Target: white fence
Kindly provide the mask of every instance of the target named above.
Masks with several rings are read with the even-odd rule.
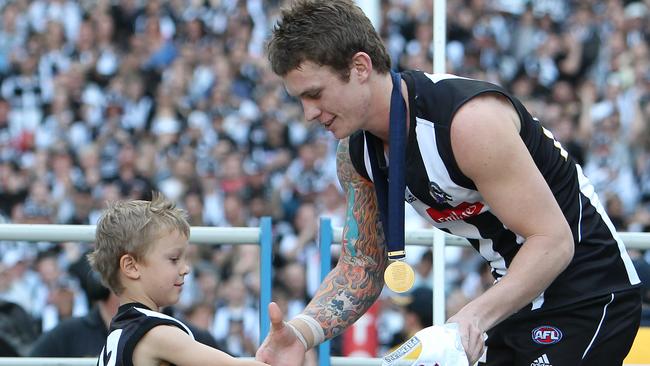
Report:
[[[39,224],[0,224],[0,240],[15,241],[25,241],[36,242],[40,241],[53,242],[75,241],[84,242],[94,242],[95,238],[95,225],[61,225]],[[255,244],[260,242],[261,233],[260,228],[255,227],[245,228],[191,227],[190,234],[190,242],[200,244]]]
[[[5,366],[96,366],[96,358],[0,358],[0,365]],[[344,366],[348,365],[361,366],[376,366],[381,365],[381,359],[375,358],[341,357],[331,357],[331,365],[336,366]],[[403,361],[396,364],[399,366],[406,366],[411,365],[412,361]],[[253,359],[251,358],[241,358],[244,359]],[[636,366],[634,365],[625,365],[628,366]]]
[[[438,229],[420,229],[418,230],[410,230],[405,233],[405,243],[411,245],[420,245],[433,247],[433,303],[433,318],[435,324],[443,324],[445,320],[445,284],[444,280],[445,270],[445,259],[444,250],[445,246],[470,246],[469,242],[463,238],[447,234]],[[634,232],[620,232],[618,233],[628,249],[650,249],[650,233]],[[338,227],[333,229],[333,243],[340,243],[342,239],[342,234],[343,228]]]
[[[406,232],[406,243],[410,245],[433,245],[434,257],[434,320],[440,322],[441,310],[444,318],[444,249],[446,245],[459,246],[469,246],[468,242],[464,239],[449,235],[435,229],[420,229]],[[14,225],[2,224],[0,228],[0,240],[37,241],[50,241],[54,242],[69,241],[94,241],[94,226],[40,225]],[[262,228],[231,228],[191,227],[190,241],[199,244],[216,244],[220,243],[237,244],[252,244],[264,241],[269,241],[264,247],[270,244],[270,240],[264,233],[270,229],[270,221],[266,221]],[[0,366],[92,366],[96,364],[96,359],[92,358],[0,358]],[[619,233],[628,249],[650,249],[650,233]],[[376,358],[330,357],[330,364],[337,366],[370,366],[381,365],[381,359]],[[342,228],[333,228],[328,239],[330,243],[340,243],[342,236]],[[271,256],[270,251],[262,250],[262,256],[268,256],[267,260],[261,259],[263,267],[267,266]],[[398,365],[411,365],[406,360]],[[626,366],[642,366],[636,365],[626,364]],[[271,271],[267,269],[262,272]]]
[[[260,246],[260,321],[260,335],[263,339],[268,333],[270,326],[267,304],[271,301],[272,271],[272,227],[270,218],[265,217],[260,220],[260,227],[244,228],[191,227],[189,241],[196,244],[256,244]],[[80,242],[94,242],[96,226],[92,225],[50,225],[28,224],[0,224],[0,241],[57,242],[75,241]],[[95,365],[94,359],[74,358],[0,358],[0,366],[20,365],[43,366],[59,365],[63,366],[82,365]]]

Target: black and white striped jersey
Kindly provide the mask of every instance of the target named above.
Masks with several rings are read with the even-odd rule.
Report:
[[[544,292],[521,312],[557,307],[599,295],[629,288],[641,283],[626,251],[592,186],[581,170],[550,132],[531,116],[521,103],[498,86],[485,82],[444,74],[427,74],[415,71],[409,71],[402,74],[409,91],[410,121],[406,152],[406,183],[405,200],[413,206],[418,213],[436,227],[450,233],[467,238],[475,249],[491,264],[493,274],[497,280],[506,274],[510,264],[525,239],[504,226],[492,212],[472,181],[460,171],[453,156],[450,139],[450,123],[455,112],[468,100],[483,93],[499,93],[510,100],[521,118],[521,137],[555,197],[571,228],[575,243],[575,255],[569,266]],[[366,131],[358,131],[350,137],[349,149],[352,162],[359,174],[372,181],[373,177],[368,154],[377,154],[381,169],[387,169],[387,161],[381,141]]]
[[[109,333],[105,344],[99,356],[97,366],[133,366],[132,358],[134,349],[142,337],[150,330],[154,327],[161,325],[169,325],[177,327],[188,333],[193,339],[193,334],[187,326],[178,320],[165,314],[151,310],[143,304],[137,303],[129,303],[120,306],[117,313],[111,321]]]

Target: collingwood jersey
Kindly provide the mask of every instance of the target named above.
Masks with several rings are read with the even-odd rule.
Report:
[[[177,327],[188,333],[193,339],[193,334],[187,326],[173,317],[151,310],[143,304],[137,303],[129,303],[119,307],[117,314],[113,318],[110,325],[110,330],[105,344],[98,358],[97,366],[133,366],[132,359],[135,347],[142,337],[155,326],[164,325],[169,325]]]
[[[410,122],[406,150],[406,182],[405,199],[423,217],[436,227],[449,233],[467,238],[472,245],[490,264],[497,281],[507,273],[510,264],[525,239],[509,230],[492,212],[472,181],[461,172],[453,156],[450,138],[450,124],[455,112],[468,100],[482,93],[498,93],[510,100],[521,119],[520,136],[555,197],[571,229],[575,245],[575,256],[566,270],[538,297],[521,311],[523,313],[542,308],[546,309],[573,303],[587,298],[630,288],[641,283],[626,251],[591,184],[583,174],[581,169],[539,121],[532,117],[518,100],[509,95],[501,88],[490,83],[444,74],[427,74],[415,71],[402,73],[408,89],[410,112]],[[359,174],[372,181],[373,177],[369,154],[376,154],[381,169],[388,169],[381,140],[365,131],[358,131],[350,137],[349,147],[352,163]]]

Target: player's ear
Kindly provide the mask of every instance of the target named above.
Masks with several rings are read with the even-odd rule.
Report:
[[[119,262],[121,271],[130,279],[139,279],[140,275],[136,260],[132,255],[127,253],[121,256]]]
[[[370,57],[367,53],[363,52],[358,52],[352,57],[351,70],[351,77],[357,77],[359,82],[365,82],[369,78],[373,68],[372,61]]]

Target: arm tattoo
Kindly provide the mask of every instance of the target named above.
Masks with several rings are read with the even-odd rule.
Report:
[[[359,175],[352,165],[349,154],[348,138],[340,141],[337,151],[337,171],[340,182],[347,194],[347,216],[344,229],[341,256],[336,266],[327,276],[312,300],[304,312],[318,321],[324,330],[327,340],[337,335],[354,322],[375,302],[384,285],[383,272],[387,263],[383,230],[380,220],[375,191],[372,183]]]

